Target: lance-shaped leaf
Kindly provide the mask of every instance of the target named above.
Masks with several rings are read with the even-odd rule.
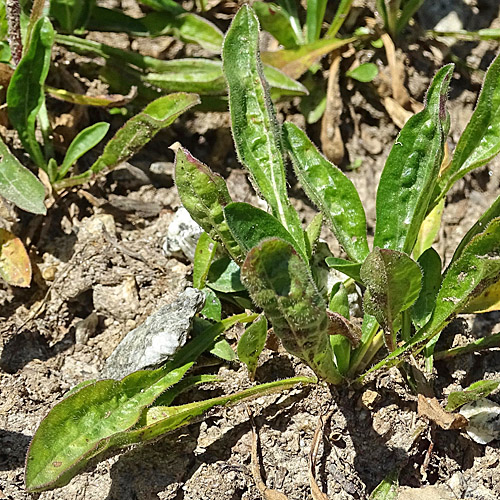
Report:
[[[500,195],[489,208],[485,211],[474,225],[470,229],[462,239],[457,247],[451,260],[449,266],[452,264],[461,256],[464,249],[469,243],[473,237],[481,233],[492,220],[500,216]]]
[[[487,397],[492,392],[497,389],[500,384],[500,381],[490,380],[481,380],[472,384],[462,391],[456,391],[449,393],[448,400],[446,407],[446,411],[453,412],[465,404]]]
[[[238,262],[242,262],[242,252],[230,231],[224,215],[224,207],[232,201],[223,178],[213,172],[205,165],[191,155],[188,150],[179,147],[176,152],[175,167],[175,180],[181,201],[192,217],[210,236],[213,240],[221,242],[230,255]]]
[[[78,159],[95,146],[104,138],[109,128],[109,124],[104,122],[98,122],[86,128],[78,133],[68,148],[64,160],[57,173],[59,180],[65,177],[71,167],[75,164]]]
[[[232,203],[224,208],[224,214],[230,230],[240,247],[246,253],[256,246],[262,241],[274,237],[279,238],[290,243],[303,258],[306,263],[308,260],[307,256],[291,235],[275,217],[260,209],[246,203]]]
[[[217,248],[217,243],[209,237],[207,233],[202,233],[198,241],[195,251],[193,270],[193,287],[200,289],[204,289],[208,273],[215,256]]]
[[[364,298],[364,308],[366,313],[375,317],[384,330],[386,343],[389,350],[395,350],[395,332],[394,324],[398,315],[407,309],[417,300],[422,284],[422,273],[417,263],[404,253],[386,249],[380,249],[376,247],[368,256],[362,266],[360,276],[367,288]]]
[[[333,384],[338,384],[343,380],[333,362],[333,354],[328,335],[329,322],[326,312],[326,304],[316,288],[307,266],[289,243],[278,239],[270,239],[263,242],[249,252],[242,268],[242,279],[255,303],[261,307],[271,322],[275,333],[281,340],[286,350],[300,358],[312,368],[319,377]]]
[[[270,99],[267,84],[264,78],[258,52],[259,32],[258,21],[251,7],[243,6],[236,15],[227,33],[223,48],[223,66],[229,89],[229,100],[233,134],[236,148],[240,161],[248,168],[253,184],[271,207],[273,215],[280,221],[305,253],[305,243],[303,231],[298,215],[290,203],[287,193],[281,134]]]
[[[54,40],[54,30],[48,18],[44,17],[38,20],[33,30],[30,44],[26,53],[18,65],[11,79],[7,92],[8,115],[11,123],[18,132],[23,145],[38,168],[47,169],[44,156],[35,136],[36,119],[45,99],[43,86],[49,71],[52,47]]]
[[[235,394],[222,396],[206,400],[173,407],[165,406],[153,406],[144,413],[140,426],[115,438],[116,445],[121,447],[136,443],[142,443],[154,440],[178,428],[189,424],[197,420],[208,410],[214,407],[230,405],[245,400],[289,389],[298,384],[305,384],[316,383],[317,379],[299,376],[255,386]]]
[[[311,43],[319,39],[327,2],[326,0],[309,0],[307,4],[306,23],[306,27],[307,41]]]
[[[417,300],[411,308],[411,320],[418,329],[426,324],[430,318],[434,309],[436,302],[436,297],[439,291],[441,284],[441,260],[439,254],[432,248],[428,248],[419,258],[417,262],[421,267],[423,275],[422,284],[422,288]]]
[[[119,382],[112,380],[104,380],[85,387],[64,399],[53,408],[39,426],[29,448],[26,463],[26,487],[28,491],[35,492],[65,485],[77,473],[86,466],[89,460],[109,448],[113,436],[129,429],[138,422],[144,409],[153,403],[156,398],[169,387],[179,381],[192,364],[192,362],[170,372],[162,368],[152,371],[141,371],[130,374]]]
[[[339,271],[353,279],[358,282],[362,282],[360,275],[361,266],[362,264],[358,262],[354,262],[339,258],[332,257],[328,257],[325,261],[328,266]]]
[[[444,146],[444,129],[447,117],[445,108],[449,83],[453,70],[453,65],[447,65],[438,71],[429,89],[424,110],[410,118],[400,133],[390,153],[381,177],[377,193],[376,210],[377,220],[374,241],[375,246],[411,253],[427,211],[440,169]]]
[[[71,33],[75,30],[85,28],[92,11],[95,7],[95,0],[87,0],[82,2],[81,0],[51,0],[50,5],[50,16],[56,19],[60,26],[65,31]]]
[[[266,2],[258,1],[253,3],[253,7],[258,17],[262,27],[262,29],[274,36],[278,42],[286,48],[293,48],[299,46],[299,40],[292,26],[288,12],[280,6],[271,2]]]
[[[150,103],[144,110],[128,120],[122,128],[118,130],[114,136],[106,145],[102,154],[96,161],[89,170],[80,175],[59,181],[55,188],[61,188],[82,183],[101,171],[105,169],[110,170],[131,157],[154,137],[159,131],[168,126],[179,116],[193,106],[199,103],[199,97],[195,94],[177,93],[162,97]]]
[[[285,49],[272,52],[266,52],[262,53],[262,61],[266,64],[276,67],[292,78],[297,79],[301,77],[309,68],[326,54],[347,44],[356,40],[356,37],[344,39],[323,39],[310,43],[306,44],[294,49]]]
[[[46,208],[44,204],[45,194],[45,189],[41,182],[25,167],[21,164],[17,158],[13,155],[0,137],[0,195],[20,208],[29,212],[37,214],[46,214]]]
[[[440,181],[441,196],[445,195],[452,185],[470,171],[487,163],[500,152],[500,57],[497,56],[487,71],[476,108],[456,147],[451,164]]]
[[[241,337],[238,343],[237,350],[238,357],[247,367],[250,375],[250,379],[253,380],[254,378],[259,356],[264,348],[267,337],[267,333],[268,325],[265,316],[261,316],[247,328]]]
[[[461,256],[448,268],[436,299],[436,306],[429,322],[414,335],[411,340],[378,363],[362,376],[362,378],[371,372],[380,368],[396,364],[403,354],[409,351],[415,354],[421,351],[432,338],[434,346],[438,335],[449,322],[471,301],[492,284],[500,281],[500,217],[491,221],[484,231],[474,237],[464,249]]]
[[[361,201],[354,185],[340,170],[323,157],[304,132],[293,124],[286,122],[283,127],[285,139],[285,144],[291,156],[295,172],[309,198],[316,204],[329,223],[336,237],[350,258],[358,262],[362,262],[369,252],[366,234],[366,217]]]

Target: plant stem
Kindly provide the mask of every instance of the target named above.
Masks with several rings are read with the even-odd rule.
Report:
[[[8,35],[9,39],[13,65],[17,66],[22,57],[23,49],[20,25],[20,15],[21,9],[19,0],[6,0],[5,4],[7,21],[8,23]]]
[[[460,355],[496,347],[500,347],[500,333],[496,333],[496,334],[486,337],[481,338],[465,346],[457,347],[437,352],[433,355],[435,360],[439,360],[452,358]]]

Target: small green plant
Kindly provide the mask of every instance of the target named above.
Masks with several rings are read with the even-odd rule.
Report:
[[[377,9],[383,20],[386,28],[389,33],[393,38],[398,36],[404,29],[410,20],[424,2],[424,0],[376,0]]]
[[[280,126],[276,120],[258,57],[258,21],[251,8],[243,7],[236,16],[226,37],[223,52],[224,71],[228,82],[233,135],[238,155],[259,195],[268,203],[269,213],[244,203],[232,203],[222,180],[182,148],[177,151],[176,180],[182,203],[213,240],[223,245],[232,259],[241,266],[241,278],[255,304],[262,309],[287,350],[311,366],[319,377],[333,384],[340,384],[366,367],[384,344],[390,354],[376,368],[402,362],[405,355],[425,350],[428,368],[432,365],[434,346],[443,328],[479,296],[484,303],[487,290],[500,280],[500,198],[496,201],[460,243],[450,264],[443,270],[440,258],[431,245],[440,221],[436,214],[451,186],[472,169],[484,165],[500,151],[498,110],[500,105],[500,58],[495,60],[488,71],[476,109],[458,144],[451,163],[443,166],[444,145],[450,124],[445,104],[454,65],[447,65],[438,71],[428,91],[424,110],[410,119],[400,133],[386,163],[378,188],[376,208],[377,220],[372,251],[368,246],[365,213],[354,185],[341,171],[325,159],[301,130],[290,122]],[[321,218],[325,218],[347,255],[347,259],[328,257],[325,263],[347,275],[348,279],[327,295],[322,280],[321,259],[316,259]],[[288,198],[285,175],[285,151],[291,157],[295,172],[306,193],[322,212],[305,231]],[[364,317],[361,330],[349,319],[346,289],[354,281],[364,289]]]

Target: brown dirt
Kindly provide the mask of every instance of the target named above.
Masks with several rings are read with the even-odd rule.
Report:
[[[179,202],[168,164],[173,158],[168,146],[179,139],[197,157],[225,175],[235,200],[257,202],[233,152],[227,113],[193,113],[186,114],[128,164],[83,191],[69,192],[43,219],[22,215],[13,229],[19,236],[32,238],[31,251],[36,272],[33,285],[27,291],[0,285],[1,320],[0,333],[0,499],[19,500],[30,498],[23,488],[24,457],[31,438],[39,422],[66,391],[78,383],[97,376],[105,360],[123,336],[161,306],[172,301],[190,281],[191,265],[185,261],[166,258],[161,251],[162,240]],[[383,478],[395,469],[400,470],[401,498],[460,498],[488,500],[500,499],[500,456],[498,440],[482,447],[459,432],[438,430],[417,415],[415,399],[396,370],[376,374],[362,389],[344,388],[337,392],[320,385],[257,399],[249,404],[259,431],[267,485],[285,493],[290,500],[310,499],[307,472],[307,457],[319,416],[333,410],[318,457],[317,480],[331,499],[365,499]],[[246,408],[242,405],[214,411],[203,422],[184,428],[155,443],[109,459],[77,477],[66,488],[41,494],[40,499],[110,500],[114,499],[209,500],[261,498],[250,472],[251,426]],[[343,167],[361,159],[360,167],[349,173],[359,191],[368,215],[369,230],[373,231],[377,180],[398,130],[381,105],[374,86],[340,80],[345,104],[341,129],[347,152]],[[454,74],[449,106],[452,124],[449,145],[453,148],[471,113],[480,87],[481,75],[498,49],[498,43],[457,43],[451,51],[412,32],[397,51],[406,66],[406,86],[414,99],[421,102],[434,70],[456,53],[473,71],[462,69]],[[456,184],[449,197],[436,249],[448,261],[459,239],[499,194],[499,159]],[[494,350],[436,364],[436,396],[441,399],[454,390],[484,378],[499,378],[500,351]],[[442,341],[455,344],[500,331],[499,312],[459,319],[447,328]],[[257,375],[260,382],[309,371],[286,353],[265,350]],[[237,363],[217,367],[222,383],[198,391],[198,397],[214,392],[233,392],[251,385],[244,367]],[[477,9],[475,27],[500,27],[500,17],[496,0],[463,3]],[[292,199],[306,222],[312,218],[314,210],[290,177]],[[190,51],[162,37],[157,46],[144,48],[149,54]],[[279,104],[279,118],[303,122],[294,100]],[[362,60],[374,51],[361,51],[342,63],[345,71],[356,57]],[[97,314],[98,324],[86,329],[78,322]],[[164,161],[165,173],[150,174],[149,165]],[[320,143],[318,125],[307,129],[316,143]],[[104,119],[91,109],[88,120]],[[135,2],[123,2],[133,15]],[[376,58],[382,66],[386,65],[382,51]],[[222,14],[217,21],[223,28],[227,23]],[[337,248],[327,231],[324,237]],[[428,485],[435,489],[411,491]],[[228,336],[234,343],[238,330]],[[83,85],[93,83],[81,77]]]

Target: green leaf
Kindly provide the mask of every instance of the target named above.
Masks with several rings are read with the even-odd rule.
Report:
[[[99,122],[84,129],[74,138],[67,151],[63,162],[58,171],[57,176],[58,180],[64,178],[69,170],[76,162],[79,158],[98,144],[105,136],[109,128],[109,124],[104,122]]]
[[[223,60],[224,72],[228,83],[230,110],[234,140],[239,159],[249,171],[254,185],[269,204],[273,214],[284,226],[305,254],[305,242],[303,232],[298,215],[290,203],[287,193],[281,134],[270,99],[266,81],[263,77],[258,48],[259,34],[258,20],[249,6],[243,6],[236,15],[227,33],[223,48]]]
[[[398,483],[399,470],[397,469],[387,475],[379,485],[375,489],[370,495],[369,500],[396,500],[398,496]]]
[[[0,195],[20,208],[26,211],[37,214],[46,214],[46,208],[44,204],[45,194],[45,189],[41,182],[25,167],[20,162],[10,151],[0,137]]]
[[[197,385],[210,383],[220,380],[218,376],[212,375],[198,374],[200,375],[193,375],[185,377],[179,382],[162,393],[154,402],[152,406],[170,406],[175,399],[182,393]]]
[[[353,0],[340,0],[336,13],[328,30],[324,38],[332,38],[336,36],[340,28],[348,16],[351,6]]]
[[[209,352],[213,355],[224,360],[229,362],[233,361],[237,359],[237,357],[234,351],[226,339],[223,338],[217,341],[213,347]]]
[[[238,343],[237,350],[238,357],[247,367],[251,380],[255,379],[254,378],[258,363],[258,359],[264,348],[267,337],[268,324],[265,316],[261,316],[245,330]]]
[[[96,7],[88,25],[88,29],[95,31],[125,32],[133,36],[154,37],[169,35],[173,36],[186,43],[196,43],[205,49],[215,53],[220,53],[223,40],[223,34],[214,24],[199,16],[185,11],[181,8],[178,13],[168,12],[152,12],[141,18],[133,18],[118,10]]]
[[[414,335],[411,340],[407,342],[365,373],[360,379],[364,378],[367,374],[380,368],[395,365],[405,352],[410,351],[415,354],[421,351],[432,340],[434,346],[438,335],[449,322],[471,301],[492,284],[500,281],[500,217],[492,220],[482,233],[475,236],[464,249],[461,256],[447,270],[437,297],[434,312],[429,322]]]
[[[278,90],[281,95],[308,95],[308,90],[301,83],[293,79],[278,69],[268,65],[263,65],[263,74],[271,89],[275,94]]]
[[[307,42],[311,43],[319,39],[324,16],[326,8],[327,2],[326,0],[307,0],[306,22],[306,26]]]
[[[352,78],[361,82],[370,82],[375,79],[378,74],[378,67],[373,63],[363,63],[357,67],[352,70],[346,72],[346,76]]]
[[[493,203],[481,216],[478,220],[470,229],[462,239],[455,251],[451,261],[449,265],[455,262],[461,256],[464,249],[475,236],[481,233],[488,224],[494,219],[500,216],[500,195]]]
[[[54,406],[37,430],[29,448],[26,463],[26,489],[31,492],[36,492],[65,485],[76,474],[86,466],[90,459],[100,454],[111,446],[113,437],[128,430],[137,423],[143,411],[165,390],[180,380],[193,363],[188,363],[182,367],[169,372],[162,368],[152,371],[140,371],[129,375],[119,382],[112,380],[105,380],[84,387],[77,392],[67,397]]]
[[[95,7],[95,0],[87,0],[83,1],[79,0],[51,0],[49,15],[55,19],[64,31],[71,33],[76,30],[80,30],[85,28],[92,12]]]
[[[276,218],[262,210],[246,203],[231,203],[224,208],[224,215],[229,228],[235,239],[246,254],[263,240],[274,237],[279,238],[290,243],[303,258],[306,263],[308,260],[307,255],[290,234]]]
[[[399,314],[409,308],[418,298],[422,285],[422,273],[418,264],[407,255],[401,252],[376,247],[368,256],[361,267],[360,277],[367,288],[364,298],[364,309],[367,314],[373,315],[384,330],[387,347],[391,352],[395,347],[395,321]]]
[[[339,258],[332,257],[328,257],[325,261],[328,266],[337,270],[348,276],[353,279],[359,283],[363,282],[362,281],[360,275],[361,266],[362,264],[358,262],[354,262]]]
[[[176,152],[175,167],[175,180],[181,201],[192,217],[210,236],[215,241],[220,242],[235,261],[241,263],[243,259],[243,253],[228,227],[223,208],[232,201],[223,178],[213,172],[205,165],[191,155],[188,150],[179,147]]]
[[[317,213],[308,225],[305,232],[308,256],[310,260],[317,247],[323,225],[323,213]]]
[[[443,198],[426,216],[421,225],[417,239],[413,251],[413,255],[414,259],[418,259],[427,249],[431,248],[438,235],[441,224],[442,214],[444,209],[445,199]]]
[[[274,332],[281,340],[286,350],[301,359],[312,368],[319,377],[333,384],[341,383],[342,378],[333,362],[333,356],[328,333],[329,322],[326,312],[326,305],[322,297],[318,292],[307,266],[289,243],[278,239],[271,239],[262,242],[250,251],[242,267],[242,279],[255,303],[262,308],[272,324]]]
[[[292,48],[299,45],[299,41],[290,21],[290,17],[287,11],[280,6],[274,3],[257,1],[252,5],[260,22],[262,29],[268,32],[275,37],[277,41],[286,48]]]
[[[342,282],[337,282],[332,288],[330,295],[329,304],[328,309],[333,312],[339,313],[346,318],[349,319],[350,315],[349,303],[347,290]]]
[[[438,71],[429,89],[424,110],[409,119],[400,133],[390,153],[381,177],[377,193],[376,214],[377,218],[374,241],[374,246],[411,253],[427,211],[441,165],[444,145],[444,128],[447,116],[445,108],[449,83],[452,75],[453,65],[447,65]]]
[[[349,43],[356,40],[355,36],[347,39],[324,39],[301,46],[295,49],[285,49],[272,52],[265,52],[261,54],[263,63],[276,67],[292,78],[297,79],[301,77],[312,65],[321,59],[324,55]]]
[[[125,124],[106,145],[102,154],[91,167],[90,172],[96,174],[105,169],[112,169],[131,157],[154,137],[159,131],[173,123],[177,117],[199,102],[199,97],[195,94],[177,93],[162,97],[150,103],[144,110],[128,120]]]
[[[146,411],[142,422],[143,426],[131,430],[122,437],[118,436],[117,442],[121,447],[135,443],[152,441],[180,427],[187,425],[196,420],[208,410],[216,406],[222,406],[234,404],[240,401],[288,389],[299,383],[316,383],[316,379],[305,377],[295,377],[269,383],[258,385],[235,394],[222,396],[211,399],[173,407],[165,406],[153,406]]]
[[[420,7],[421,7],[425,0],[408,0],[403,3],[403,7],[400,14],[399,18],[396,24],[396,34],[400,34],[407,25],[409,21],[414,15]]]
[[[445,408],[446,411],[453,412],[465,404],[487,397],[491,393],[499,387],[500,381],[488,380],[481,380],[472,384],[467,388],[462,391],[454,391],[449,394],[447,404]]]
[[[33,30],[30,46],[18,65],[11,79],[7,92],[8,115],[10,121],[18,133],[23,145],[38,168],[47,169],[47,164],[39,144],[36,139],[35,130],[37,116],[44,102],[44,83],[49,71],[52,47],[54,40],[54,31],[48,18],[43,17],[36,24]]]
[[[202,233],[198,241],[195,251],[193,269],[193,286],[201,290],[205,287],[205,284],[208,273],[215,256],[217,247],[217,243],[209,237],[207,233]]]
[[[330,335],[330,341],[334,355],[336,364],[341,374],[345,375],[349,369],[350,363],[351,345],[348,339],[341,335]],[[337,313],[348,320],[350,316],[349,304],[347,291],[342,282],[339,282],[334,285],[330,294],[330,297],[328,309],[333,312]]]
[[[441,196],[445,195],[452,185],[470,171],[487,163],[500,152],[500,57],[497,57],[490,66],[486,74],[481,92],[475,110],[456,147],[451,164],[444,174],[440,182]]]
[[[231,293],[246,290],[240,279],[240,269],[236,263],[228,258],[226,257],[217,260],[213,262],[210,268],[207,279],[207,285],[214,290],[225,293]]]
[[[221,303],[215,292],[209,288],[203,288],[203,293],[204,291],[206,297],[204,306],[200,313],[203,316],[208,319],[215,321],[221,321],[221,316],[222,308]]]
[[[414,325],[418,328],[423,327],[428,321],[433,313],[436,302],[436,298],[441,285],[441,260],[439,254],[432,248],[430,248],[421,255],[417,261],[421,268],[423,273],[422,288],[417,300],[411,308],[411,319]]]
[[[364,210],[358,194],[354,185],[340,170],[323,157],[304,132],[292,123],[286,122],[283,127],[286,146],[291,156],[295,172],[309,198],[315,203],[330,224],[336,237],[350,258],[361,263],[369,252],[366,234],[366,219]]]

